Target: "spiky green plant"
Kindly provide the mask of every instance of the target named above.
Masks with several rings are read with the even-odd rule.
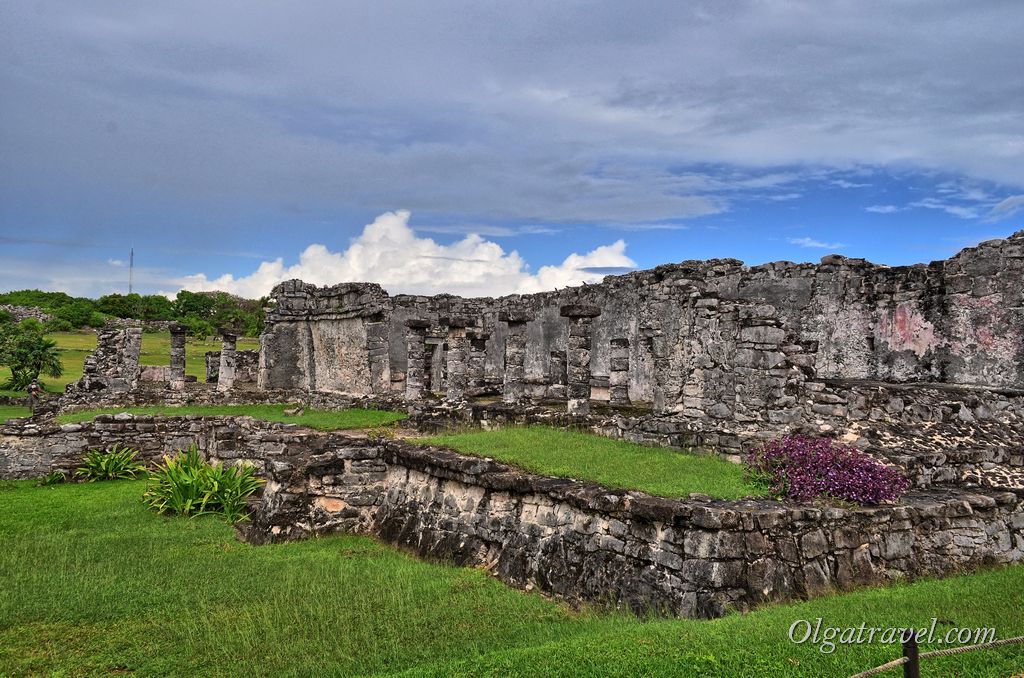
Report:
[[[87,452],[80,467],[76,469],[75,476],[80,479],[89,482],[119,479],[132,479],[145,471],[145,465],[137,460],[138,451],[128,447],[115,444],[108,452],[94,449]]]
[[[63,471],[55,470],[44,476],[37,481],[37,486],[52,486],[66,482],[67,478]]]
[[[265,482],[255,476],[256,469],[251,466],[238,465],[227,468],[221,463],[211,463],[204,459],[194,444],[172,456],[165,456],[164,461],[150,474],[143,500],[150,507],[160,513],[170,513],[191,516],[219,513],[232,522],[245,521],[247,498]]]

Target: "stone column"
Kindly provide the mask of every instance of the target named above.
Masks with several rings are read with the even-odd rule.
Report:
[[[449,402],[457,402],[464,399],[467,386],[468,374],[469,341],[466,328],[471,323],[464,317],[451,317],[446,319],[448,329],[446,362],[447,372],[447,388],[445,400]]]
[[[364,326],[367,337],[367,349],[370,377],[369,392],[375,394],[381,394],[389,392],[391,387],[390,376],[390,349],[388,335],[389,330],[388,317],[384,314],[377,314],[364,318]]]
[[[567,344],[567,368],[568,384],[567,391],[568,399],[567,410],[570,415],[589,415],[591,388],[591,338],[592,320],[601,314],[601,309],[595,306],[579,304],[561,306],[560,315],[569,319],[569,328]]]
[[[659,332],[651,337],[653,363],[654,369],[655,387],[652,405],[653,411],[657,413],[665,413],[668,408],[668,386],[670,366],[669,353],[669,343],[666,337]]]
[[[142,328],[138,327],[126,328],[125,335],[125,342],[124,353],[122,361],[122,375],[125,379],[129,389],[135,389],[138,385],[140,370],[140,359],[142,335]]]
[[[423,397],[427,370],[428,370],[426,344],[426,332],[430,325],[429,321],[421,319],[409,319],[405,322],[407,329],[406,335],[407,345],[406,392],[406,399],[417,400]]]
[[[566,352],[562,350],[550,351],[549,378],[549,382],[548,397],[558,400],[563,400],[567,398],[567,367]]]
[[[629,391],[629,338],[617,338],[611,340],[609,375],[610,399],[610,404],[614,406],[625,406],[630,404]]]
[[[171,340],[170,343],[170,364],[168,372],[169,387],[174,390],[184,390],[185,386],[185,375],[186,357],[185,348],[187,328],[184,326],[175,324],[170,327]]]
[[[477,388],[485,386],[486,382],[486,343],[491,334],[481,329],[477,328],[468,330],[467,335],[470,341],[469,350],[469,356],[467,362],[467,382],[470,387]]]
[[[237,336],[232,332],[223,328],[220,332],[222,336],[222,348],[220,354],[220,360],[218,374],[217,391],[227,391],[232,388],[235,380],[236,370],[236,346]]]
[[[510,309],[499,313],[498,320],[508,324],[508,333],[505,344],[505,363],[503,393],[503,401],[507,403],[517,403],[523,400],[525,395],[525,375],[526,325],[533,317],[528,311],[521,309]]]

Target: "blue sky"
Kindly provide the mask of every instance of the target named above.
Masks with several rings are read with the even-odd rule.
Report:
[[[50,2],[5,2],[0,14],[0,289],[37,287],[90,295],[126,290],[128,250],[135,247],[137,290],[220,289],[257,297],[285,276],[326,284],[354,279],[378,281],[392,292],[525,293],[596,280],[606,273],[696,258],[814,261],[831,251],[893,265],[945,258],[962,248],[1024,228],[1024,5],[1018,2],[887,1],[883,2],[519,2],[504,8],[484,3],[174,3]]]

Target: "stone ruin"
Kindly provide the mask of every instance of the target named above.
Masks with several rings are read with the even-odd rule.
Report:
[[[186,354],[185,349],[187,329],[180,324],[172,324],[167,327],[171,335],[169,365],[155,366],[140,366],[139,359],[141,349],[142,329],[138,327],[102,330],[97,336],[97,349],[85,359],[82,379],[67,386],[66,393],[71,399],[88,400],[88,394],[98,392],[99,396],[129,396],[144,383],[154,383],[174,391],[185,391],[186,384],[198,382],[194,376],[186,375]],[[222,350],[205,354],[205,365],[208,384],[217,384],[217,391],[227,391],[242,384],[255,385],[260,355],[255,351],[236,351],[237,335],[231,329],[223,329],[218,332],[222,338]]]
[[[79,381],[69,385],[67,391],[97,391],[120,392],[132,390],[138,386],[140,370],[139,359],[141,348],[142,328],[130,328],[123,330],[104,330],[97,335],[97,349],[85,358],[82,377]]]
[[[485,567],[511,585],[544,590],[573,601],[614,601],[642,610],[659,609],[685,616],[715,616],[729,609],[914,576],[1024,561],[1024,231],[927,265],[889,267],[833,255],[816,265],[779,262],[749,267],[736,260],[687,261],[559,291],[495,298],[389,295],[379,285],[352,283],[319,288],[294,279],[276,286],[255,369],[255,390],[238,391],[244,366],[229,332],[216,359],[217,387],[189,390],[184,371],[184,330],[173,327],[171,361],[161,393],[201,402],[304,402],[311,407],[396,406],[409,410],[408,424],[427,431],[472,421],[486,426],[532,423],[579,427],[635,442],[704,447],[732,458],[754,442],[792,432],[833,436],[905,471],[913,486],[898,504],[863,508],[798,506],[770,500],[663,499],[574,480],[538,477],[498,463],[434,448],[249,420],[107,416],[85,424],[0,427],[0,477],[27,477],[72,466],[88,446],[117,442],[141,445],[146,457],[162,454],[169,441],[194,440],[209,458],[255,463],[270,480],[243,537],[257,544],[335,531],[366,533],[430,557]],[[137,331],[104,332],[78,389],[111,391],[123,402],[140,403]]]
[[[454,402],[472,395],[501,394],[506,402],[563,401],[572,413],[586,413],[590,401],[636,406],[693,420],[770,426],[804,423],[818,416],[861,416],[841,396],[817,395],[835,383],[929,384],[1012,393],[1024,389],[1024,231],[1003,240],[990,241],[929,265],[889,267],[834,255],[823,258],[819,265],[778,262],[749,267],[735,260],[690,261],[605,279],[603,283],[532,295],[466,299],[449,295],[430,296],[388,295],[379,285],[350,283],[322,288],[297,281],[282,282],[271,294],[276,303],[261,341],[258,387],[363,394],[404,393],[414,398],[435,394]]]

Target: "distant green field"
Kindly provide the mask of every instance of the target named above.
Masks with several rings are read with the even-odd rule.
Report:
[[[56,342],[60,350],[64,374],[58,378],[43,378],[46,390],[53,393],[62,393],[66,385],[81,379],[85,357],[96,349],[96,334],[91,332],[79,333],[55,333],[47,336]],[[169,365],[170,345],[170,334],[167,332],[143,334],[140,362],[144,365]],[[189,338],[186,344],[186,374],[196,376],[199,381],[205,381],[205,352],[221,350],[220,340],[201,341]],[[259,339],[240,337],[237,344],[238,350],[248,350],[259,349]],[[21,392],[0,391],[0,395],[24,396]],[[3,378],[9,377],[9,372],[3,368]]]

